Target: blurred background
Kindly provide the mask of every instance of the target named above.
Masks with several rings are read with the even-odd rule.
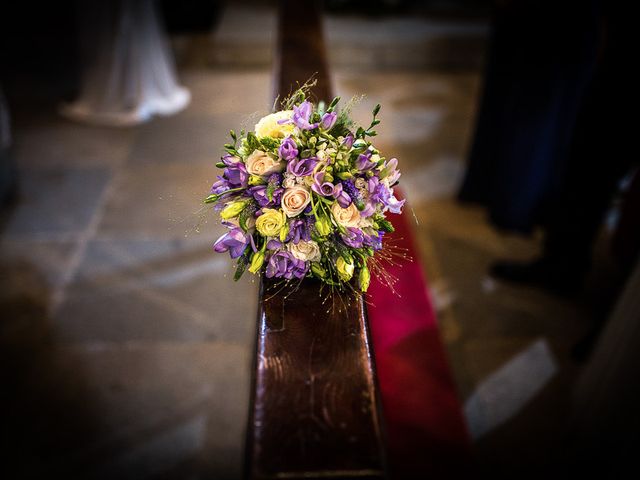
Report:
[[[212,252],[211,244],[223,231],[200,205],[217,173],[215,166],[230,129],[251,128],[271,107],[277,4],[269,1],[127,1],[115,2],[56,2],[4,12],[0,24],[0,356],[3,473],[9,478],[39,478],[59,473],[69,478],[240,478],[256,321],[257,283],[248,276],[233,284],[231,260]],[[637,438],[640,273],[636,267],[639,240],[640,188],[628,112],[635,112],[636,75],[630,69],[628,14],[621,2],[556,2],[465,0],[326,0],[324,30],[333,90],[343,98],[367,94],[354,110],[356,121],[366,122],[375,103],[382,103],[379,149],[400,159],[404,192],[423,268],[466,421],[478,474],[525,476],[558,468],[598,467],[612,474],[631,463]]]

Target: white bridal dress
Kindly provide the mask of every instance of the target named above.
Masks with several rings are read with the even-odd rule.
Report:
[[[190,101],[190,92],[178,84],[173,61],[166,36],[164,32],[153,0],[122,0],[115,2],[94,1],[85,3],[80,28],[85,61],[78,98],[73,103],[62,105],[61,114],[72,119],[90,123],[119,126],[131,125],[147,121],[155,115],[170,115],[184,109]]]

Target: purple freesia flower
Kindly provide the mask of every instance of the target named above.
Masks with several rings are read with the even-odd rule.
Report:
[[[343,190],[343,186],[340,182],[340,184],[335,185],[333,195],[336,199],[339,205],[343,208],[347,208],[351,204],[352,200],[350,196],[347,192]]]
[[[226,165],[224,166],[230,166],[238,163],[242,160],[238,157],[230,154],[225,154],[225,155],[221,157],[222,162]]]
[[[311,240],[309,222],[304,219],[294,219],[289,222],[289,232],[286,239],[287,242],[292,241],[294,244],[298,244],[301,240],[307,241]]]
[[[403,206],[406,200],[407,199],[399,200],[392,193],[387,200],[386,206],[389,208],[389,211],[395,214],[400,214]]]
[[[368,180],[367,187],[369,194],[365,207],[361,212],[361,216],[366,217],[372,215],[375,211],[377,204],[381,204],[393,213],[400,213],[405,201],[396,199],[391,189],[384,183],[379,181],[378,177],[373,177]]]
[[[279,242],[281,241],[274,239],[272,239],[267,242],[267,249],[272,250],[277,250],[282,248],[283,246],[282,242]]]
[[[373,176],[375,177],[371,177],[367,183],[367,188],[369,192],[369,201],[377,203],[385,203],[387,198],[389,197],[389,190],[384,183],[380,182],[378,177]]]
[[[225,168],[223,172],[223,176],[228,180],[230,186],[234,188],[242,187],[246,187],[248,182],[249,175],[243,162],[236,162],[236,163],[232,163]]]
[[[272,200],[269,200],[267,193],[267,186],[263,185],[251,187],[246,191],[249,192],[258,203],[261,208],[274,206],[275,205],[279,205],[281,201],[281,197],[284,191],[284,188],[277,188],[273,191]]]
[[[401,175],[399,170],[397,169],[398,161],[395,157],[388,160],[385,164],[380,174],[381,179],[388,178],[388,183],[390,187],[397,183]]]
[[[318,194],[325,197],[329,197],[334,195],[334,185],[330,182],[324,182],[324,178],[325,174],[323,170],[313,175],[314,181],[312,185],[312,190]]]
[[[302,130],[310,130],[318,127],[318,123],[310,124],[309,120],[313,112],[313,107],[311,103],[307,101],[305,101],[298,106],[293,107],[294,114],[293,112],[292,120],[295,125]]]
[[[310,157],[303,159],[290,161],[287,166],[287,171],[292,174],[299,177],[311,175],[314,169],[318,163],[318,159],[315,157]]]
[[[376,207],[374,203],[370,202],[366,202],[364,207],[360,212],[361,217],[365,218],[369,217],[375,213],[376,209]]]
[[[302,278],[306,275],[308,267],[306,262],[295,258],[291,253],[282,250],[274,253],[270,256],[266,269],[266,277],[271,278],[275,277],[288,279],[297,278]]]
[[[337,117],[337,113],[335,112],[328,112],[323,115],[321,121],[320,125],[322,129],[326,130],[330,130],[334,125],[336,123]]]
[[[247,186],[249,175],[244,164],[237,157],[230,155],[224,155],[222,160],[226,167],[223,171],[223,175],[216,177],[219,179],[211,186],[211,194],[222,195],[228,190],[241,187],[243,188]]]
[[[295,159],[298,155],[298,151],[297,146],[295,142],[291,137],[287,137],[287,138],[283,140],[279,148],[278,149],[278,153],[281,158],[287,161]]]
[[[351,148],[354,142],[354,138],[353,134],[349,133],[343,140],[341,145],[349,149]]]
[[[382,243],[384,234],[383,230],[376,233],[378,234],[368,235],[364,234],[363,239],[363,245],[371,248],[374,250],[378,250],[382,249]]]
[[[354,248],[362,248],[365,236],[361,230],[357,228],[353,227],[347,227],[346,232],[341,235],[342,241],[348,246]]]
[[[393,191],[384,183],[380,182],[377,177],[372,177],[368,183],[368,188],[370,192],[370,200],[382,203],[386,207],[393,213],[399,214],[406,200],[399,200],[394,196]]]
[[[229,184],[228,180],[221,176],[217,176],[218,180],[212,186],[210,192],[211,194],[215,194],[219,195],[225,192],[231,188]]]
[[[213,247],[216,252],[220,253],[229,251],[231,258],[237,258],[242,255],[245,249],[250,242],[250,236],[240,228],[235,227],[229,230],[228,232],[224,234],[215,242]]]
[[[359,155],[355,163],[357,170],[364,171],[369,170],[375,166],[376,162],[371,161],[370,159],[372,155],[371,151],[368,150],[363,153]]]

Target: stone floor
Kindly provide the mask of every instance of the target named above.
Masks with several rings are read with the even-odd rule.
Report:
[[[21,181],[18,202],[5,218],[0,244],[2,311],[7,313],[2,329],[3,372],[17,385],[6,398],[13,413],[7,424],[15,435],[10,450],[24,474],[61,473],[70,478],[237,478],[240,473],[248,397],[250,355],[253,347],[256,285],[248,278],[232,283],[230,261],[211,252],[210,244],[222,230],[199,205],[215,174],[214,164],[229,128],[250,125],[270,105],[270,53],[275,31],[275,15],[270,8],[248,9],[235,6],[226,11],[219,28],[210,34],[175,39],[182,81],[194,98],[187,111],[130,129],[113,129],[76,125],[59,118],[53,110],[20,116],[15,126],[15,150]],[[482,53],[488,25],[483,19],[438,21],[404,17],[368,19],[333,15],[325,22],[335,89],[343,98],[366,92],[353,114],[364,123],[375,103],[383,103],[378,146],[402,161],[402,186],[408,198],[423,265],[428,276],[442,332],[480,464],[498,465],[508,457],[515,466],[534,461],[557,433],[578,367],[570,358],[570,349],[590,327],[591,317],[583,303],[561,300],[540,292],[496,283],[485,275],[489,262],[501,256],[528,258],[539,250],[539,240],[500,235],[489,227],[481,209],[458,205],[453,199],[464,169],[480,86]],[[254,25],[250,35],[237,35],[241,23]]]

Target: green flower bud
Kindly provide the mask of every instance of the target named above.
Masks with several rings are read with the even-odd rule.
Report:
[[[350,172],[346,171],[342,172],[339,172],[336,176],[342,180],[348,180],[352,178],[353,178],[353,176]]]
[[[240,214],[247,204],[246,199],[241,201],[236,201],[228,204],[220,213],[220,217],[225,220],[231,219],[236,217]]]
[[[367,142],[361,139],[359,139],[354,142],[352,147],[355,152],[358,153],[365,150],[368,146]]]
[[[370,274],[369,270],[366,265],[365,263],[360,270],[358,280],[361,292],[365,292],[368,290],[370,283]]]
[[[311,265],[311,270],[314,275],[319,278],[322,279],[326,278],[326,271],[319,262],[312,262]]]
[[[285,223],[280,231],[280,233],[279,238],[281,242],[285,242],[285,240],[289,232],[290,228],[289,223]]]
[[[380,229],[386,232],[394,232],[394,228],[391,222],[383,218],[382,219],[378,219],[377,222],[379,226]]]
[[[330,220],[326,216],[322,216],[318,218],[315,224],[315,228],[320,236],[325,236],[330,234],[332,230]]]
[[[248,269],[251,273],[257,273],[260,269],[264,263],[265,255],[264,251],[260,251],[253,253],[250,265]]]
[[[257,175],[250,175],[248,182],[248,184],[253,186],[267,184],[266,180],[262,177]]]
[[[354,271],[354,264],[350,261],[346,260],[342,256],[337,259],[336,263],[336,267],[338,274],[339,278],[344,281],[348,281],[352,278]]]

